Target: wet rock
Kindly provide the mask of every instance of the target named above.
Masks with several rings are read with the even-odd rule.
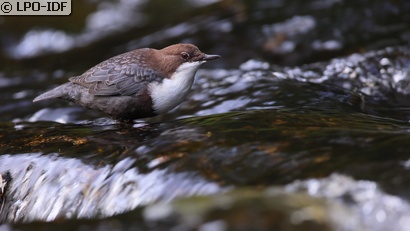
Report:
[[[1,219],[16,222],[27,222],[35,220],[53,221],[66,219],[107,217],[155,202],[166,202],[195,195],[209,195],[243,187],[263,188],[274,185],[283,185],[295,180],[328,175],[335,172],[358,174],[351,170],[355,168],[365,170],[375,177],[380,171],[378,164],[399,172],[405,177],[406,170],[399,161],[408,154],[399,144],[409,138],[407,123],[354,113],[341,114],[329,109],[315,110],[307,108],[301,111],[288,109],[253,110],[182,119],[178,121],[136,128],[130,127],[125,128],[117,124],[103,126],[43,124],[22,124],[17,131],[7,133],[13,137],[19,136],[3,145],[15,154],[0,155],[0,171],[10,171],[14,180],[8,185],[6,209]],[[402,184],[387,180],[377,181],[380,185],[393,184],[390,188],[400,192]],[[50,153],[22,153],[37,149]],[[393,147],[387,142],[378,142],[387,139],[394,143]],[[372,160],[363,164],[363,159]],[[389,149],[389,156],[383,155]],[[57,149],[60,153],[50,152]],[[26,139],[33,139],[29,144]]]

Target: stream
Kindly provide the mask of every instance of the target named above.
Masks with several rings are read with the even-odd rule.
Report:
[[[410,5],[407,1],[365,0],[356,3],[331,0],[306,1],[215,1],[181,0],[171,4],[160,1],[85,1],[74,4],[70,17],[53,17],[0,17],[0,217],[0,230],[254,230],[399,230],[408,230],[410,226],[410,190],[406,187],[410,180],[410,161],[408,141],[410,137]],[[178,42],[194,43],[205,53],[220,54],[222,58],[204,65],[198,72],[190,94],[180,106],[166,114],[123,124],[103,115],[60,100],[32,102],[34,97],[116,54],[142,47],[161,47]]]

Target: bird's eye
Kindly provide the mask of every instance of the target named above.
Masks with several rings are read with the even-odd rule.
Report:
[[[191,57],[190,56],[187,52],[182,52],[181,55],[182,59],[187,60]]]

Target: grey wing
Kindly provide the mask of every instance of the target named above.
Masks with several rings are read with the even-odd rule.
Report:
[[[69,78],[70,81],[86,87],[89,89],[89,93],[95,95],[107,96],[114,95],[133,95],[138,93],[142,90],[146,88],[149,83],[154,82],[160,82],[162,78],[160,74],[153,70],[148,68],[135,65],[118,66],[113,64],[109,64],[96,69],[91,69],[80,76]]]

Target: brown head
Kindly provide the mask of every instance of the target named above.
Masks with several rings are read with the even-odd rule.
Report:
[[[176,44],[164,48],[158,51],[159,56],[158,56],[158,62],[160,62],[164,72],[167,73],[174,73],[182,64],[187,63],[192,63],[193,65],[197,64],[198,66],[203,63],[207,61],[216,59],[221,57],[218,55],[209,55],[204,53],[199,50],[199,48],[194,45],[190,44]],[[169,76],[171,75],[166,75]]]

